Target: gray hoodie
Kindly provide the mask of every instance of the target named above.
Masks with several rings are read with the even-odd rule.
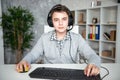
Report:
[[[51,37],[54,31],[49,31],[51,32],[45,33],[40,37],[40,38],[37,43],[33,48],[23,59],[24,60],[29,61],[27,62],[31,63],[35,62],[38,59],[40,58],[45,64],[51,64],[49,63],[56,64],[66,64],[79,63],[79,62],[81,58],[81,55],[85,59],[87,60],[88,64],[94,64],[99,67],[100,67],[100,62],[101,64],[100,58],[95,52],[82,37],[80,34],[72,33],[74,32],[69,32],[70,36],[70,39],[66,40],[65,41],[63,45],[63,48],[61,52],[59,50],[59,48],[58,48],[55,40],[51,40]]]

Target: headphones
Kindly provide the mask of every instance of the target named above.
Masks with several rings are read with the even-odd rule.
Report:
[[[54,12],[59,12],[63,11],[67,13],[68,15],[69,20],[68,21],[68,26],[73,26],[74,20],[71,12],[66,6],[59,4],[58,4],[54,6],[53,7],[48,14],[47,21],[48,25],[51,27],[53,27],[52,16]],[[69,29],[70,31],[73,27],[70,29]]]

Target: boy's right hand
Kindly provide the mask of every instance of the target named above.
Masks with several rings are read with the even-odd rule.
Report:
[[[20,72],[25,72],[29,71],[30,67],[31,67],[29,63],[26,61],[22,61],[17,64],[16,65],[16,71],[22,73]],[[23,68],[24,68],[24,69],[23,70]]]

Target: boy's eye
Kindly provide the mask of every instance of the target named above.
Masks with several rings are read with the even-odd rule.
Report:
[[[54,21],[58,21],[57,17],[56,19],[55,17]]]
[[[63,19],[64,21],[68,19],[66,18],[65,16]]]
[[[62,18],[61,20],[66,21],[67,19],[67,17]],[[55,21],[59,21],[60,19],[56,18],[52,19]]]

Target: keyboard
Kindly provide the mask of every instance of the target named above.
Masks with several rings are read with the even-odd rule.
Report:
[[[101,80],[100,75],[99,73],[97,76],[92,76],[88,77],[85,75],[84,74],[84,70],[74,69],[69,69],[61,68],[57,68],[43,67],[39,67],[37,68],[31,72],[29,74],[30,77],[33,78],[45,79],[60,80]]]

